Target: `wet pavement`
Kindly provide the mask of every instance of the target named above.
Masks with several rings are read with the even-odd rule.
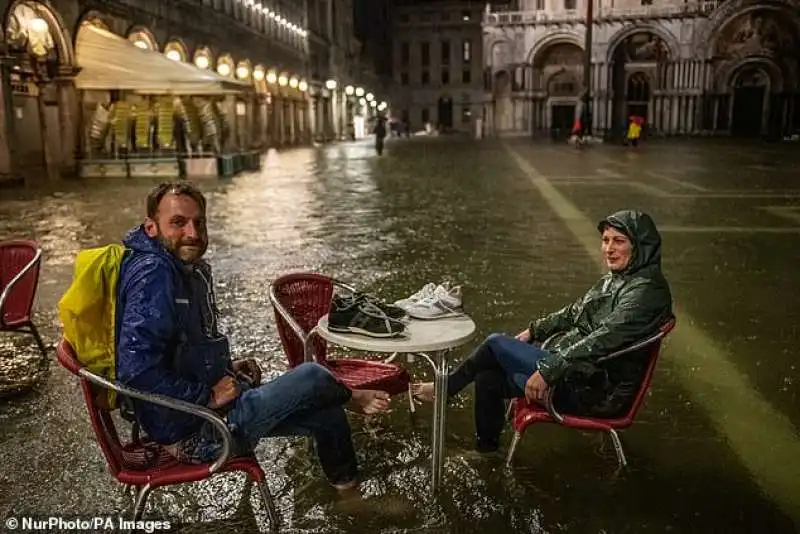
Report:
[[[583,291],[601,274],[595,220],[617,209],[635,207],[652,213],[664,236],[664,269],[673,289],[679,325],[667,343],[651,392],[636,424],[622,436],[631,466],[616,477],[613,448],[595,435],[548,426],[530,428],[509,471],[500,459],[477,459],[468,454],[473,434],[471,394],[455,399],[448,412],[447,460],[440,499],[429,496],[431,408],[424,405],[413,418],[400,395],[390,415],[351,419],[363,472],[361,508],[342,501],[328,488],[302,440],[265,439],[256,453],[268,474],[286,532],[696,532],[796,532],[800,523],[798,356],[800,302],[797,298],[797,249],[800,245],[800,157],[796,145],[745,145],[727,141],[662,142],[631,149],[601,145],[582,151],[563,145],[438,138],[391,142],[380,159],[366,142],[269,154],[261,173],[198,182],[209,197],[211,247],[208,256],[214,267],[224,327],[238,356],[257,356],[270,377],[286,369],[267,299],[267,282],[294,269],[322,271],[394,300],[430,281],[453,280],[465,286],[465,305],[480,328],[475,342],[451,355],[456,362],[482,337],[494,331],[517,333],[537,314],[559,307]],[[110,477],[94,441],[76,381],[56,365],[52,353],[48,370],[35,391],[0,403],[0,520],[10,515],[63,516],[129,515],[132,501]],[[57,337],[55,304],[70,280],[73,256],[81,248],[114,241],[143,217],[145,195],[155,180],[111,180],[61,184],[51,190],[0,189],[0,237],[31,237],[45,250],[37,320],[48,343]],[[257,532],[264,519],[240,475],[221,475],[208,482],[155,491],[145,517],[179,523],[179,532]],[[0,358],[20,358],[35,352],[32,343],[0,337]],[[416,377],[431,377],[423,361],[408,365]]]

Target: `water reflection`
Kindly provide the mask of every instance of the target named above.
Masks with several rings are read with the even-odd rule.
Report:
[[[597,276],[594,266],[568,237],[560,222],[497,145],[417,140],[391,144],[380,159],[368,143],[269,154],[261,173],[199,184],[209,196],[211,246],[208,253],[215,270],[223,330],[230,335],[235,354],[257,356],[270,377],[285,371],[285,362],[266,297],[267,283],[284,272],[303,269],[321,270],[393,299],[404,296],[429,281],[447,279],[464,284],[466,308],[479,326],[479,335],[520,328],[539,311],[554,309],[583,291]],[[667,368],[662,368],[637,428],[624,436],[632,468],[625,476],[613,479],[614,453],[599,437],[546,426],[529,431],[509,472],[500,459],[478,459],[469,454],[473,431],[471,394],[452,400],[449,411],[444,487],[438,500],[429,495],[430,408],[425,405],[412,417],[400,397],[391,413],[374,419],[351,418],[362,474],[361,491],[366,498],[366,511],[343,501],[326,485],[304,439],[264,439],[255,453],[265,468],[287,532],[363,533],[380,532],[651,532],[793,531],[791,521],[765,498],[710,422],[689,400]],[[0,515],[24,509],[40,514],[129,513],[129,500],[110,479],[92,437],[74,379],[53,368],[44,387],[24,399],[0,406],[0,476],[8,489],[0,500]],[[51,341],[56,338],[54,305],[70,278],[72,256],[81,247],[116,240],[143,217],[144,197],[154,181],[111,180],[88,183],[68,183],[42,196],[11,193],[0,201],[0,234],[33,236],[45,246],[47,260],[41,294],[41,320]],[[223,475],[208,481],[154,492],[147,516],[175,518],[182,532],[255,532],[266,524],[258,496],[241,475]],[[409,366],[416,377],[431,376],[419,360]],[[575,159],[588,173],[599,164]],[[457,362],[470,347],[451,355]],[[680,280],[680,263],[671,266]]]

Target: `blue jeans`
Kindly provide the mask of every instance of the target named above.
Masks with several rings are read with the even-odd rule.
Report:
[[[538,369],[538,362],[548,356],[548,352],[534,345],[520,341],[513,337],[501,334],[493,334],[487,337],[458,368],[449,375],[448,384],[448,397],[456,395],[471,383],[475,381],[475,399],[476,449],[483,452],[496,451],[499,447],[499,438],[505,423],[505,399],[523,397],[526,382]]]
[[[271,381],[254,388],[244,390],[230,406],[227,416],[228,426],[236,440],[236,453],[241,454],[252,450],[260,439],[268,437],[289,436],[312,436],[315,441],[317,454],[322,468],[328,480],[333,484],[343,484],[353,480],[357,473],[357,462],[351,438],[351,431],[342,405],[351,399],[351,391],[326,368],[316,363],[304,363]],[[210,424],[205,424],[201,431],[196,445],[197,457],[203,461],[209,461],[219,455],[221,445]]]

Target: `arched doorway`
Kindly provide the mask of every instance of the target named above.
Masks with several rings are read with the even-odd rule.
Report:
[[[758,67],[745,69],[735,75],[733,82],[733,102],[731,112],[731,135],[746,137],[753,137],[760,136],[763,132],[764,117],[766,104],[769,93],[769,78],[765,72]]]
[[[632,34],[618,44],[612,54],[612,87],[613,93],[611,127],[617,137],[624,135],[630,115],[635,113],[648,120],[652,95],[655,88],[651,82],[670,58],[668,45],[657,35],[648,31],[640,31]]]
[[[794,100],[798,90],[796,71],[797,46],[800,42],[800,23],[795,13],[771,8],[756,8],[735,15],[726,20],[715,33],[711,53],[721,95],[718,104],[718,118],[717,126],[721,129],[729,129],[731,134],[739,136],[778,136],[790,133],[800,126],[794,112]]]
[[[493,96],[494,108],[493,112],[494,124],[494,131],[501,132],[511,130],[513,126],[512,108],[511,101],[511,81],[510,74],[506,71],[499,71],[494,75],[493,86]]]
[[[444,131],[452,129],[453,125],[453,104],[452,99],[448,96],[442,96],[438,99],[437,106],[438,127],[440,131]]]
[[[4,141],[9,146],[0,151],[0,171],[7,176],[12,175],[57,177],[59,167],[73,167],[76,137],[73,122],[66,120],[66,110],[74,101],[74,86],[54,84],[55,79],[72,74],[75,63],[72,43],[58,14],[42,3],[19,0],[11,4],[4,26],[9,58],[11,65],[4,78],[5,89],[11,96],[13,114],[9,113],[6,118]]]
[[[584,53],[582,48],[572,42],[560,41],[548,45],[536,52],[533,58],[533,90],[539,94],[533,98],[531,125],[532,132],[547,130],[552,138],[565,138],[569,136],[576,116],[582,86]]]

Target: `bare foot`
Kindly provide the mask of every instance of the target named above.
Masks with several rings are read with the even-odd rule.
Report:
[[[349,404],[351,409],[362,413],[366,415],[373,415],[385,411],[389,408],[390,400],[390,395],[384,391],[368,390],[352,390],[352,396]]]
[[[416,399],[423,402],[432,403],[435,399],[434,382],[427,382],[425,383],[417,383],[412,385],[412,394],[414,397]]]

